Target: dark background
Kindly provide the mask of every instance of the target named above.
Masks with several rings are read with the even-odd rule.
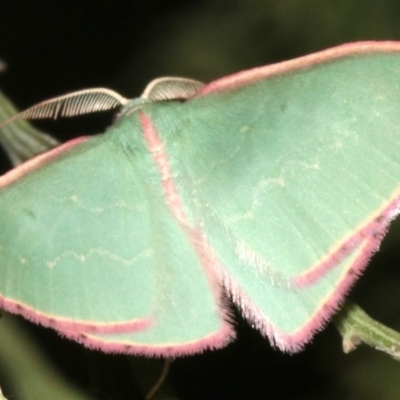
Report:
[[[137,97],[152,78],[166,75],[185,76],[207,81],[244,69],[298,56],[346,42],[364,40],[400,39],[400,3],[396,0],[340,0],[332,1],[310,0],[225,0],[164,0],[120,0],[91,2],[68,0],[34,1],[0,0],[0,58],[8,64],[7,72],[0,74],[0,89],[21,109],[52,96],[79,89],[98,86],[112,88],[127,97]],[[310,343],[304,352],[294,355],[283,354],[271,348],[267,341],[238,317],[238,340],[225,349],[176,360],[172,366],[171,379],[180,399],[400,399],[400,363],[372,349],[362,347],[352,354],[344,355],[341,349],[341,338],[331,324]],[[54,332],[26,324],[28,329],[64,376],[99,399],[138,399],[133,369],[127,357],[108,355],[85,350],[78,344],[59,338]],[[400,330],[400,272],[400,230],[393,226],[382,248],[352,292],[352,298],[374,317]],[[110,121],[110,115],[40,125],[62,140],[88,133],[102,132]]]

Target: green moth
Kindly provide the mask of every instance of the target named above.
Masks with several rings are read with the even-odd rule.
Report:
[[[400,209],[400,42],[363,42],[340,46],[293,60],[241,72],[207,84],[180,78],[162,78],[150,83],[141,97],[130,101],[110,90],[100,89],[81,91],[44,102],[20,114],[16,118],[71,116],[123,106],[111,127],[101,136],[78,138],[25,163],[0,178],[0,307],[53,329],[92,348],[105,351],[157,356],[179,356],[224,346],[234,338],[229,298],[237,305],[245,317],[277,347],[290,353],[301,349],[332,315],[379,245],[388,226]]]

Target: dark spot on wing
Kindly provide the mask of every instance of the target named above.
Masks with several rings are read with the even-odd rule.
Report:
[[[29,209],[25,209],[21,211],[27,216],[32,219],[36,219],[36,214],[33,210]]]

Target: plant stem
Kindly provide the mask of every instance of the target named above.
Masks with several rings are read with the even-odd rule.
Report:
[[[142,357],[133,357],[130,359],[134,369],[136,378],[141,387],[146,399],[159,400],[177,400],[178,398],[171,384],[168,379],[168,373],[172,359],[150,359]]]
[[[342,309],[334,318],[334,323],[341,334],[343,338],[343,349],[346,354],[356,349],[359,344],[364,343],[378,350],[386,353],[395,359],[400,361],[400,333],[376,321],[370,317],[358,306],[348,301]]]

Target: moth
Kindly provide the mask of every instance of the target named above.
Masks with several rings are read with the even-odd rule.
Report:
[[[11,119],[55,118],[120,108],[116,119],[103,135],[77,138],[22,164],[0,178],[0,306],[86,345],[103,351],[154,356],[179,356],[223,347],[235,337],[229,300],[237,306],[246,319],[278,348],[289,353],[301,350],[332,316],[380,243],[390,223],[400,210],[400,42],[363,42],[344,45],[288,61],[244,71],[206,84],[183,78],[161,78],[150,83],[140,98],[129,100],[106,88],[79,91],[40,103]]]

